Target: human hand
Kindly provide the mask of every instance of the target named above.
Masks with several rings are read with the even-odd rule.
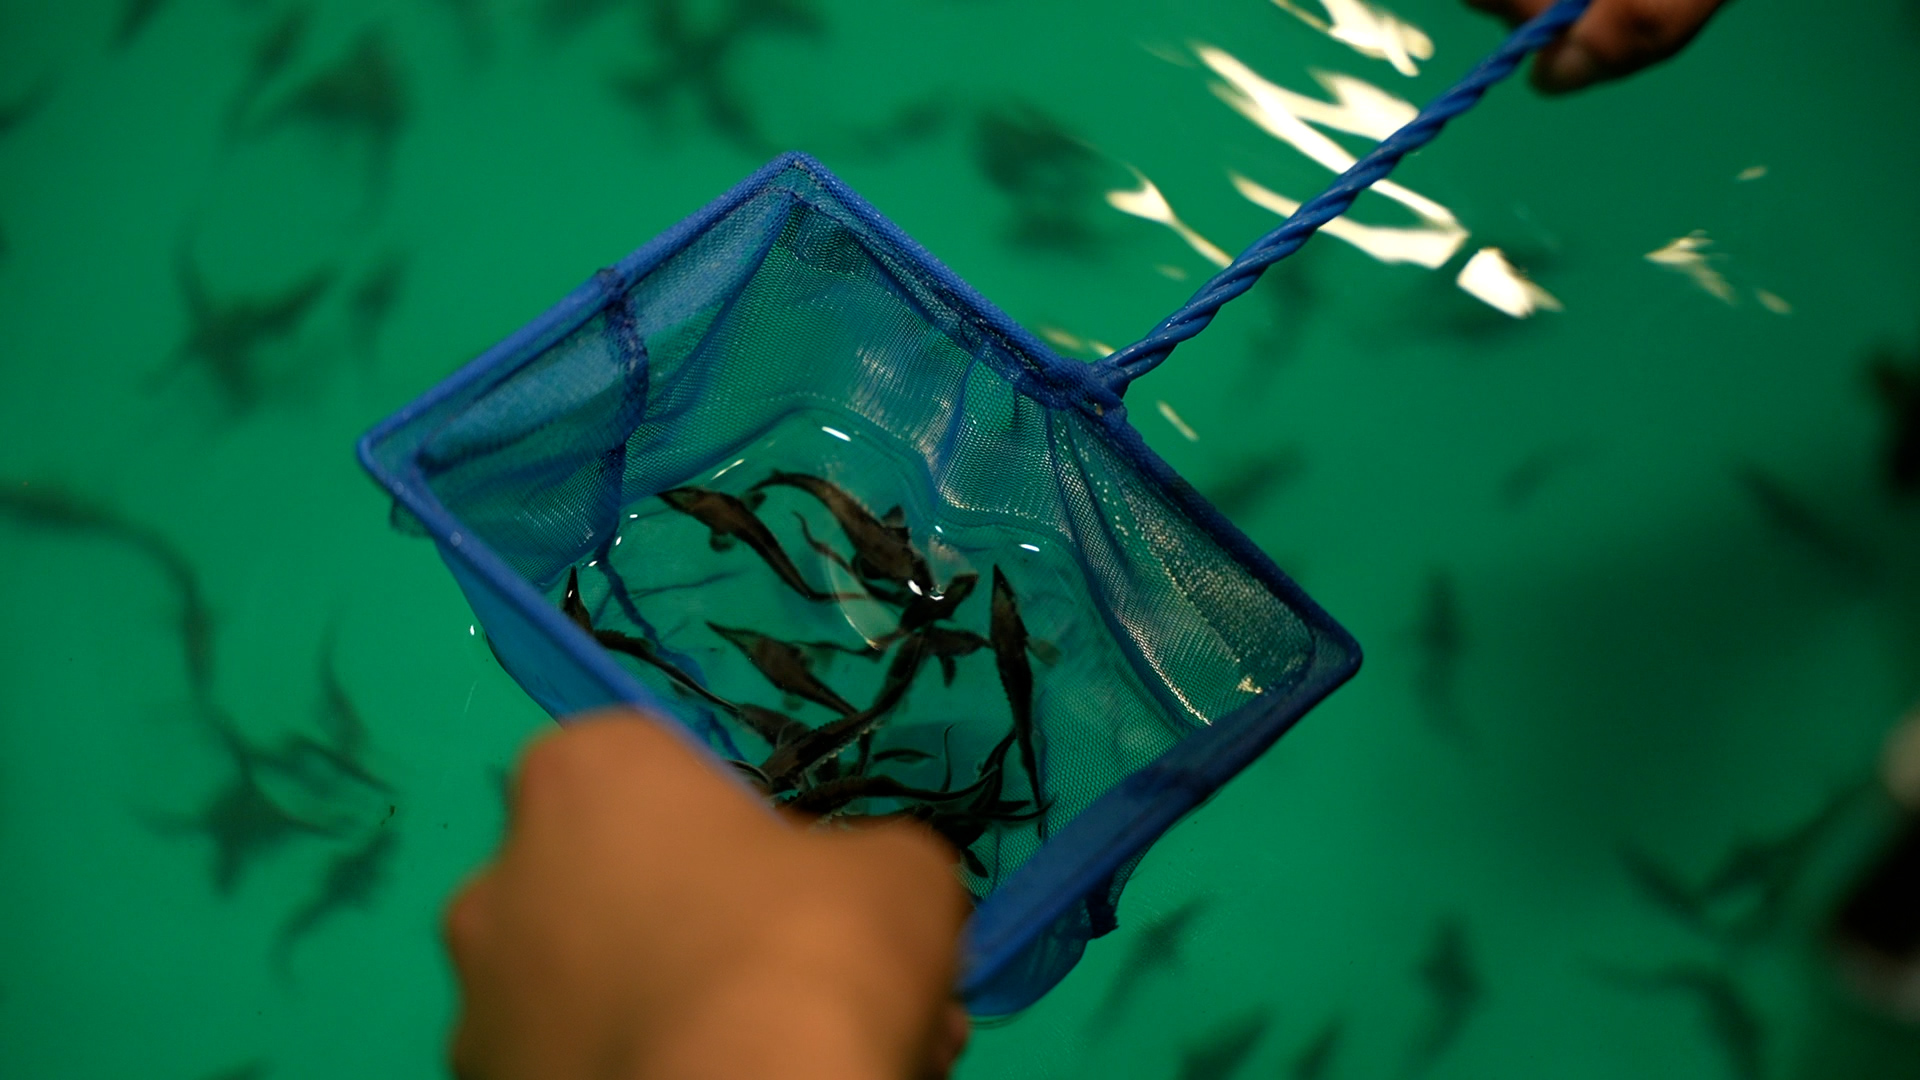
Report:
[[[700,1080],[778,1075],[789,1080],[905,1080],[946,1075],[968,1036],[967,1014],[952,999],[958,935],[969,905],[953,873],[954,854],[929,833],[904,823],[818,832],[757,802],[744,787],[718,774],[663,723],[613,710],[584,718],[536,743],[523,757],[506,838],[495,860],[457,894],[446,911],[445,936],[464,995],[451,1053],[460,1080]]]
[[[1532,67],[1532,82],[1545,93],[1563,93],[1626,75],[1671,57],[1687,44],[1726,0],[1593,0],[1591,6],[1562,37],[1539,52]],[[1518,24],[1549,8],[1554,0],[1467,0],[1472,6]]]

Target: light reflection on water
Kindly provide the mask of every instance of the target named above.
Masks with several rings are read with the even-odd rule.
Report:
[[[1141,186],[1137,189],[1109,191],[1106,197],[1109,204],[1121,212],[1166,226],[1172,230],[1197,253],[1217,266],[1224,267],[1231,263],[1232,257],[1201,235],[1177,216],[1159,188],[1135,168],[1134,173]]]
[[[1414,76],[1420,72],[1415,61],[1430,60],[1434,54],[1434,43],[1423,31],[1383,8],[1358,0],[1318,0],[1326,18],[1316,15],[1288,0],[1273,0],[1275,5],[1317,30],[1370,58],[1387,60],[1401,75]]]
[[[1730,305],[1737,303],[1735,289],[1714,263],[1725,256],[1707,251],[1712,242],[1704,230],[1696,230],[1688,235],[1679,237],[1644,256],[1647,261],[1680,273],[1710,295]]]
[[[1499,248],[1481,248],[1463,267],[1456,279],[1456,284],[1465,291],[1504,313],[1516,318],[1527,318],[1538,310],[1561,311],[1563,306],[1558,299],[1532,282],[1517,268],[1510,263]]]

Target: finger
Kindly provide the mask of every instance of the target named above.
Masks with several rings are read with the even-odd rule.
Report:
[[[485,947],[491,915],[489,898],[495,887],[491,870],[476,875],[457,891],[447,904],[442,916],[442,936],[457,974],[463,982],[470,980],[474,972],[478,957]]]
[[[943,1011],[929,1048],[925,1080],[948,1080],[954,1067],[970,1040],[972,1028],[970,1016],[961,1002],[949,1001]]]
[[[1468,6],[1501,19],[1512,25],[1516,25],[1538,14],[1551,4],[1554,0],[1467,0]]]
[[[1591,8],[1562,39],[1542,50],[1533,67],[1534,86],[1547,93],[1563,93],[1629,74],[1672,56],[1692,40],[1724,0],[1596,0]]]

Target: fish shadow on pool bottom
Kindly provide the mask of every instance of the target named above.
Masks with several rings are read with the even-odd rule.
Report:
[[[755,39],[774,35],[818,39],[826,34],[826,24],[817,9],[802,0],[724,0],[717,15],[696,13],[685,0],[650,0],[641,7],[639,40],[648,46],[644,62],[614,77],[608,84],[616,99],[649,118],[659,130],[671,124],[677,103],[689,104],[713,134],[758,158],[776,151],[730,71],[736,54]]]
[[[1237,1075],[1258,1046],[1272,1022],[1268,1012],[1259,1011],[1231,1020],[1208,1031],[1184,1048],[1177,1080],[1228,1080]]]
[[[1212,898],[1204,895],[1189,899],[1170,911],[1142,922],[1126,942],[1126,952],[1104,995],[1088,1019],[1088,1027],[1095,1031],[1109,1031],[1122,1020],[1142,990],[1149,982],[1182,968],[1186,962],[1184,950],[1196,924],[1213,904]]]
[[[384,31],[371,27],[362,30],[342,53],[290,85],[276,91],[269,86],[284,79],[262,74],[250,97],[263,103],[257,109],[246,103],[250,116],[233,115],[229,122],[247,138],[257,139],[283,133],[304,132],[327,142],[327,146],[355,146],[364,157],[362,212],[368,218],[384,204],[391,182],[398,145],[412,120],[412,99],[399,54]],[[255,59],[263,67],[275,61],[291,67],[291,56],[283,59],[272,49],[278,42],[271,36],[263,40]],[[297,41],[286,50],[297,50]]]
[[[1083,256],[1097,255],[1107,244],[1108,234],[1101,224],[1109,216],[1103,194],[1110,187],[1126,185],[1127,176],[1058,120],[1030,102],[1013,102],[981,109],[975,117],[972,135],[974,163],[982,177],[1009,200],[1010,216],[1003,235],[1013,247]]]
[[[1688,502],[1685,518],[1645,521],[1635,533],[1612,529],[1605,547],[1519,574],[1460,573],[1462,591],[1473,597],[1475,665],[1501,671],[1501,695],[1479,703],[1475,719],[1486,763],[1504,776],[1479,841],[1521,864],[1565,861],[1564,838],[1590,836],[1609,848],[1621,837],[1655,835],[1661,821],[1722,800],[1714,781],[1740,757],[1755,722],[1797,723],[1784,701],[1760,699],[1765,718],[1729,709],[1726,688],[1745,686],[1760,671],[1776,683],[1806,657],[1837,619],[1857,619],[1891,646],[1881,654],[1854,652],[1861,664],[1887,656],[1911,681],[1920,670],[1920,547],[1912,525],[1880,503],[1858,474],[1821,485],[1796,475],[1791,490],[1823,493],[1811,509],[1848,541],[1842,548],[1812,543],[1770,519],[1738,482],[1709,467],[1698,469],[1700,494]],[[1857,571],[1831,553],[1856,547],[1872,558],[1873,587],[1863,592],[1852,580]],[[1876,727],[1887,719],[1877,714],[1855,722]]]
[[[31,530],[74,539],[93,539],[124,547],[150,562],[173,592],[177,603],[176,630],[182,652],[185,680],[193,701],[202,708],[212,700],[215,668],[214,646],[215,622],[201,578],[193,562],[180,547],[155,528],[127,516],[108,505],[57,484],[0,477],[0,519]]]

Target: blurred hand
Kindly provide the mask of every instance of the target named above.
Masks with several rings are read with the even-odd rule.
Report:
[[[1533,84],[1544,93],[1563,93],[1627,75],[1672,56],[1690,42],[1725,0],[1593,0],[1590,8],[1563,37],[1537,54],[1532,71]],[[1554,0],[1467,0],[1474,7],[1517,24],[1546,10]]]
[[[786,1080],[905,1080],[946,1075],[968,1036],[966,1013],[952,1000],[957,938],[969,905],[953,874],[954,854],[930,833],[902,824],[814,832],[771,810],[731,779],[718,775],[664,725],[626,711],[585,718],[535,743],[521,763],[507,836],[496,859],[457,894],[446,911],[445,934],[464,996],[451,1054],[461,1080],[714,1080],[778,1076]]]

